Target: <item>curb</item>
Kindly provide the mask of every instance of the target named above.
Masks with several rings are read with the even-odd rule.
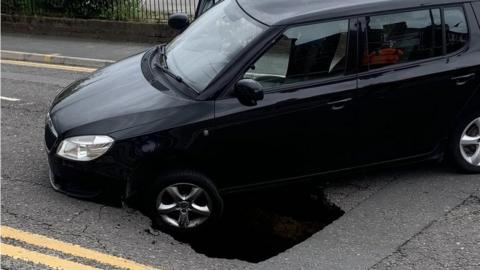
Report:
[[[1,59],[5,60],[24,61],[35,62],[40,63],[51,64],[64,65],[85,67],[100,68],[107,66],[115,62],[115,61],[110,60],[94,59],[88,58],[72,57],[62,56],[54,54],[43,54],[23,52],[3,50],[1,50]]]

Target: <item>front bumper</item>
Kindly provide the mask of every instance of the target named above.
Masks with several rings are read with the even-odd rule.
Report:
[[[124,161],[125,153],[124,147],[115,145],[104,155],[94,160],[86,162],[69,160],[57,156],[56,152],[62,139],[61,135],[57,133],[49,116],[47,116],[47,122],[45,128],[45,146],[49,165],[50,183],[55,190],[66,194],[73,197],[84,198],[95,198],[102,194],[117,195],[125,199],[133,193],[127,189],[127,182],[131,182],[135,170],[133,166],[128,166],[129,163]]]
[[[94,198],[99,196],[104,193],[123,195],[125,185],[123,179],[114,179],[98,172],[98,164],[90,164],[65,160],[55,156],[52,154],[48,154],[48,159],[50,170],[50,183],[55,190],[73,197],[82,198]]]
[[[50,184],[55,190],[66,194],[70,196],[82,198],[94,198],[100,195],[105,188],[104,183],[100,178],[91,173],[87,164],[81,164],[78,162],[67,161],[57,157],[55,153],[59,143],[58,135],[54,127],[51,119],[49,115],[47,115],[45,130],[45,146],[47,151],[49,167],[49,172]]]

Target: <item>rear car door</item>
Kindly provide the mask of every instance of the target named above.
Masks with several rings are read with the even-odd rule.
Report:
[[[360,59],[359,90],[360,124],[364,127],[359,134],[355,160],[357,164],[362,165],[400,159],[429,153],[435,150],[441,140],[446,138],[458,114],[474,92],[473,86],[478,78],[478,70],[473,61],[469,64],[469,57],[478,57],[478,52],[468,47],[470,39],[469,31],[473,30],[466,19],[463,5],[429,8],[423,7],[417,10],[384,13],[365,17],[362,23],[363,38],[361,44],[363,53]]]
[[[210,135],[212,150],[219,165],[216,173],[224,173],[218,179],[226,178],[238,185],[249,185],[278,180],[293,180],[299,176],[348,167],[351,161],[350,140],[355,116],[354,95],[357,84],[355,74],[349,74],[349,56],[354,56],[356,45],[356,32],[349,29],[349,20],[336,21],[289,27],[274,44],[249,65],[242,78],[257,80],[263,87],[266,97],[255,106],[249,107],[243,105],[235,98],[230,96],[216,101],[215,110],[217,128]]]

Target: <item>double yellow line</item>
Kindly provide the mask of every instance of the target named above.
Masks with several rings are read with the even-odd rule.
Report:
[[[1,60],[0,63],[3,64],[21,66],[37,68],[42,68],[53,69],[69,71],[76,72],[90,73],[93,72],[97,70],[96,68],[91,68],[75,66],[61,65],[55,64],[51,64],[32,62],[25,61],[7,60]]]
[[[109,265],[113,267],[122,269],[147,270],[151,270],[155,268],[122,258],[103,253],[73,244],[64,242],[41,235],[31,233],[5,226],[0,226],[1,239],[11,239],[28,245],[55,251],[65,254],[72,255],[80,259],[95,261],[104,265]],[[0,245],[0,254],[11,258],[43,265],[54,269],[77,270],[88,270],[99,269],[92,266],[87,265],[50,255],[43,254],[39,252],[26,249],[26,248],[14,245],[6,244],[2,242]]]

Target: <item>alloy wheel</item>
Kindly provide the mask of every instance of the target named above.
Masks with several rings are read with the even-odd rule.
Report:
[[[176,228],[185,229],[193,229],[203,224],[208,220],[212,213],[212,201],[207,192],[198,185],[183,183],[168,186],[161,191],[158,196],[157,199],[156,209],[162,220],[167,224]]]
[[[460,148],[462,156],[469,164],[476,166],[480,166],[480,117],[470,123],[463,132],[461,137],[460,144]]]

